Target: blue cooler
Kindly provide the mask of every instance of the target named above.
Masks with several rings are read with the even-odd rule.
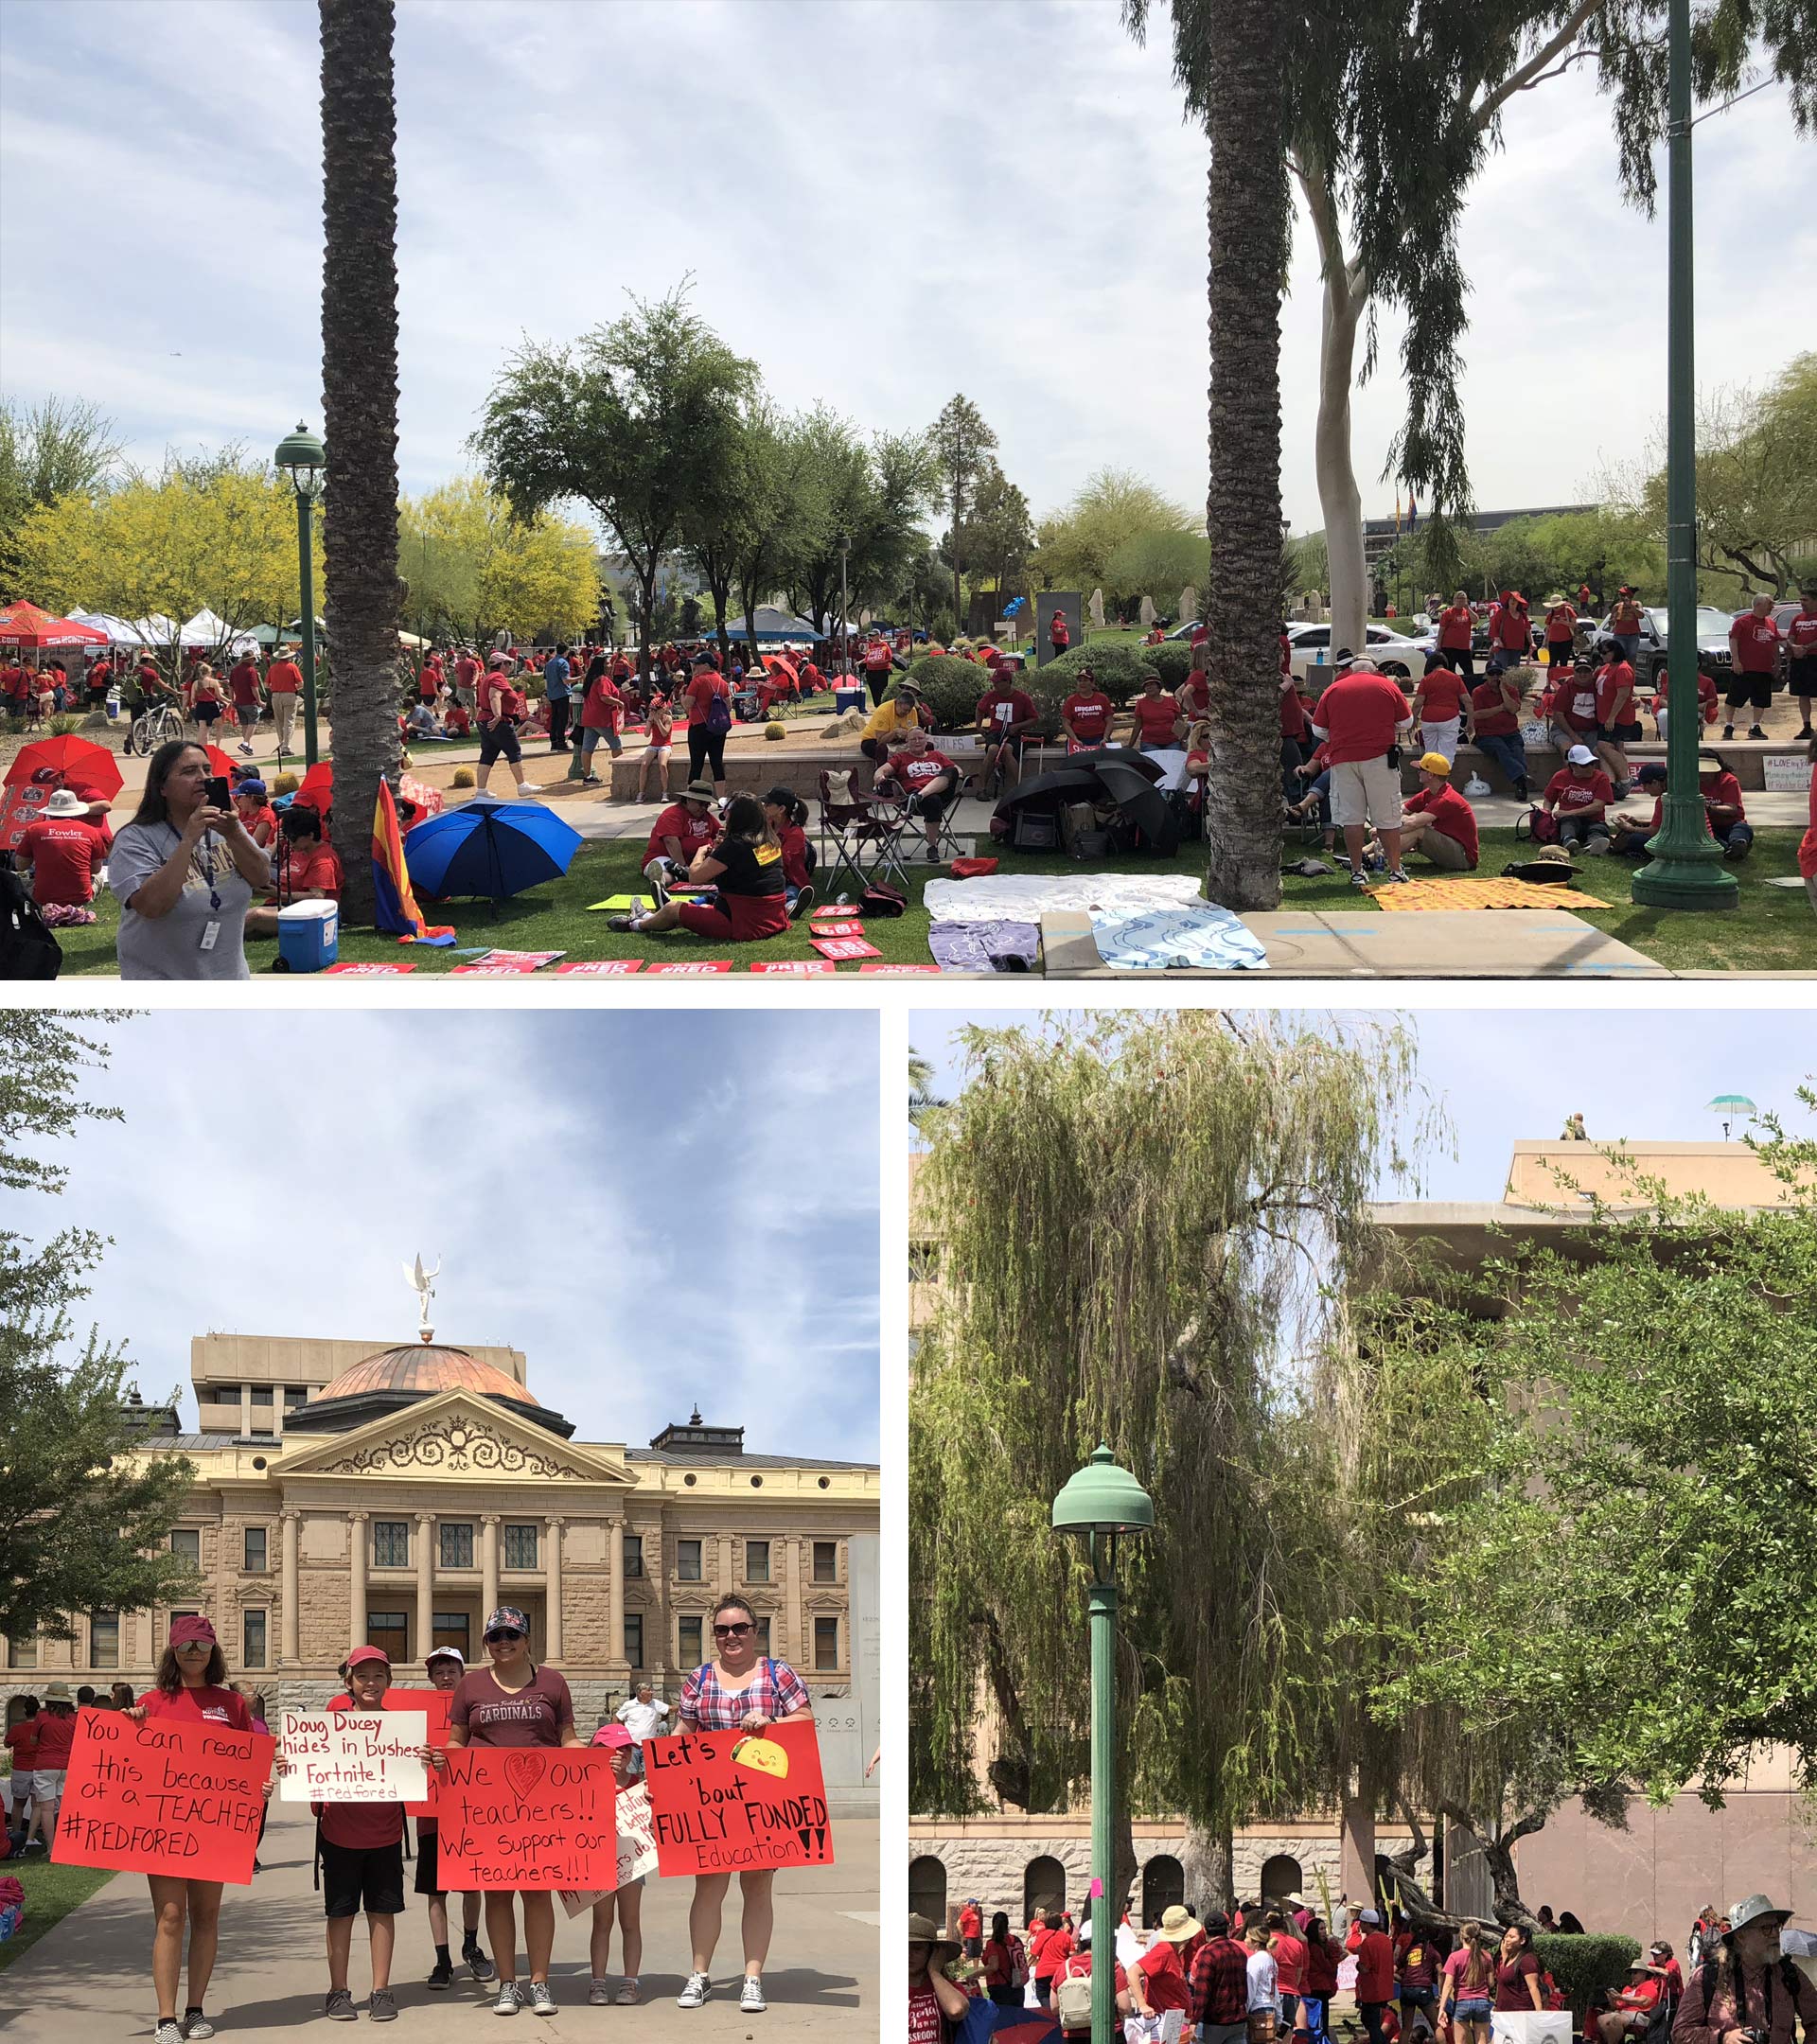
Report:
[[[288,968],[294,972],[316,972],[338,961],[338,904],[330,900],[310,900],[295,903],[278,911],[278,952]]]
[[[841,714],[853,710],[864,710],[868,708],[868,695],[863,685],[850,687],[836,687],[835,694],[836,714]]]

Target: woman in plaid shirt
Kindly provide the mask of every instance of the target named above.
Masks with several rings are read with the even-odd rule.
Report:
[[[719,1601],[712,1615],[714,1660],[692,1672],[683,1683],[677,1712],[679,1732],[741,1730],[754,1735],[779,1720],[811,1716],[810,1698],[799,1676],[784,1662],[757,1653],[755,1614],[742,1597],[730,1595]],[[743,1900],[741,1927],[745,1967],[740,2012],[762,2012],[767,2006],[760,1982],[773,1924],[773,1868],[740,1873]],[[697,1875],[689,1919],[693,1969],[677,2004],[685,2008],[700,2007],[709,1993],[711,1961],[718,1939],[730,1874]]]

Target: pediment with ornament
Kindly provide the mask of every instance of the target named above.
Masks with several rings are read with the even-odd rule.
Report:
[[[436,1481],[449,1479],[605,1484],[633,1488],[636,1481],[622,1460],[610,1453],[563,1439],[468,1393],[455,1390],[326,1440],[315,1434],[278,1463],[273,1472],[287,1480],[298,1477],[375,1477]]]

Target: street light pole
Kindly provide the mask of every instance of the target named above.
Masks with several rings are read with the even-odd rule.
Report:
[[[274,455],[274,466],[291,478],[297,502],[306,766],[313,766],[318,761],[315,631],[312,549],[312,509],[320,476],[326,471],[325,445],[300,422],[294,432],[280,444]]]
[[[1667,784],[1661,832],[1648,843],[1652,861],[1635,873],[1631,892],[1637,905],[1677,909],[1733,910],[1738,904],[1738,883],[1721,865],[1722,853],[1709,830],[1698,784],[1697,759],[1702,731],[1698,688],[1696,553],[1694,309],[1693,285],[1690,0],[1669,0],[1668,146],[1667,583]]]
[[[841,674],[848,681],[852,672],[849,651],[848,596],[847,590],[847,565],[851,545],[849,534],[841,530],[838,536],[838,545],[840,556],[840,604]]]

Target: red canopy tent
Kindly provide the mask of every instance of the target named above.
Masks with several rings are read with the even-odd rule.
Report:
[[[106,633],[68,619],[51,617],[28,601],[20,601],[0,609],[0,645],[26,648],[105,646],[110,643]]]

